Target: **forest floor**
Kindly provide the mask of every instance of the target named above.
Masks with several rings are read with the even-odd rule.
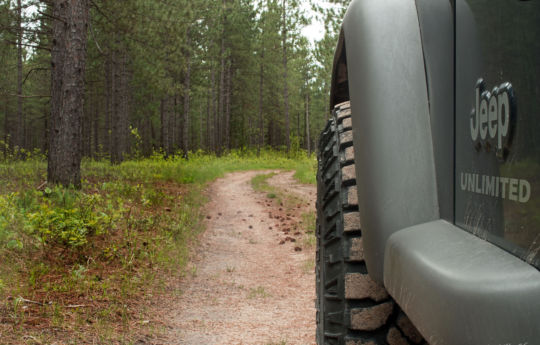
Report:
[[[191,276],[179,282],[180,296],[155,307],[162,310],[166,326],[169,330],[163,343],[170,344],[315,344],[315,328],[314,233],[315,186],[298,184],[293,178],[293,172],[273,172],[264,174],[260,172],[250,171],[229,174],[213,183],[209,190],[211,200],[206,207],[207,229],[203,235],[195,257],[190,266]]]
[[[83,188],[79,190],[44,185],[46,166],[41,159],[0,164],[0,345],[67,345],[90,344],[124,345],[177,344],[255,344],[270,345],[313,344],[315,331],[314,285],[315,217],[315,159],[307,156],[288,158],[279,153],[266,152],[259,157],[231,154],[223,157],[195,156],[190,161],[153,159],[126,162],[115,167],[104,161],[88,161],[83,166]],[[73,243],[63,239],[64,231],[74,236],[81,227],[88,230]]]

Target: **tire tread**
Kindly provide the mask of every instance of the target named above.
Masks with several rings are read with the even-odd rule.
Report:
[[[405,315],[393,301],[382,286],[374,282],[367,274],[367,268],[363,257],[361,221],[358,209],[357,192],[350,103],[344,102],[336,106],[319,139],[318,169],[317,178],[318,185],[317,216],[317,242],[316,265],[317,303],[317,344],[324,345],[389,344],[389,341],[405,341],[412,344],[420,344],[424,341],[408,319],[404,321]],[[353,284],[360,284],[366,289],[362,292],[349,290]],[[354,289],[362,287],[354,285]]]

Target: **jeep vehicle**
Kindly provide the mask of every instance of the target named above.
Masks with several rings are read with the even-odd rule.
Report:
[[[332,116],[320,137],[317,209],[317,344],[344,344],[531,345],[540,344],[540,157],[540,0],[353,0],[345,15],[334,63],[331,97]]]

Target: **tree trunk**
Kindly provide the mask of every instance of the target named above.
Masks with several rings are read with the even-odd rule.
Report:
[[[114,47],[111,52],[112,56],[111,63],[111,104],[112,108],[111,115],[111,154],[110,158],[112,164],[119,164],[122,162],[123,158],[121,154],[121,146],[119,117],[120,109],[120,70],[119,53],[116,47]]]
[[[99,114],[101,103],[100,101],[97,105],[96,103],[95,111],[93,117],[93,139],[94,145],[93,154],[92,156],[94,159],[98,157],[99,149]],[[99,93],[95,96],[99,97]]]
[[[18,146],[19,150],[25,147],[24,143],[25,139],[23,116],[23,55],[22,42],[23,38],[22,15],[22,0],[17,0],[17,69],[17,118],[15,136],[14,141],[16,146]]]
[[[226,83],[225,88],[226,86],[225,103],[225,125],[224,123],[225,131],[225,149],[230,152],[231,146],[230,138],[231,140],[230,131],[230,119],[231,115],[230,111],[231,99],[231,95],[232,91],[231,87],[232,71],[231,73],[232,66],[231,68],[231,63],[228,63],[226,69]]]
[[[301,137],[300,131],[301,129],[300,123],[300,119],[301,117],[300,112],[297,112],[297,122],[296,135],[299,141],[302,139],[300,139]]]
[[[209,151],[213,149],[212,143],[211,122],[212,109],[213,87],[213,78],[211,78],[211,81],[212,85],[209,85],[207,92],[207,104],[206,125],[206,136],[205,140],[206,146],[206,150]],[[212,77],[213,75],[213,69],[212,71]]]
[[[182,121],[178,119],[179,114],[177,112],[178,98],[176,94],[170,98],[169,121],[169,139],[170,153],[174,156],[175,152],[181,145],[181,123]]]
[[[213,120],[212,133],[213,149],[214,153],[217,153],[219,148],[219,137],[218,108],[218,102],[217,98],[218,98],[217,94],[218,92],[217,88],[216,73],[214,66],[212,69],[211,81],[212,85],[212,100]]]
[[[167,144],[168,140],[168,123],[167,119],[166,102],[166,97],[165,97],[161,100],[160,105],[160,111],[161,133],[161,147],[165,155],[166,158],[168,154]]]
[[[151,120],[149,116],[145,116],[142,120],[141,130],[142,146],[142,152],[144,157],[149,157],[152,153],[152,143],[153,139],[152,137]]]
[[[7,158],[8,152],[9,146],[10,148],[9,135],[9,120],[8,122],[9,114],[9,99],[6,95],[4,102],[4,139],[3,150],[4,162]]]
[[[223,137],[224,137],[223,133],[224,129],[223,122],[224,116],[225,110],[224,112],[225,94],[225,73],[226,75],[225,66],[225,44],[224,33],[222,33],[221,45],[220,58],[220,71],[219,94],[219,99],[218,122],[218,155],[221,154],[223,142]]]
[[[122,159],[127,154],[131,154],[130,135],[129,123],[130,105],[131,98],[130,81],[130,72],[128,64],[128,57],[127,52],[123,49],[122,54],[121,85],[121,116],[120,120],[122,144]]]
[[[86,59],[87,28],[89,17],[89,5],[87,0],[58,0],[53,3],[53,15],[55,19],[53,26],[53,35],[51,57],[52,74],[51,101],[51,130],[48,161],[48,181],[52,184],[73,185],[77,188],[81,186],[80,168],[81,158],[81,121],[83,114],[84,92],[84,78]]]
[[[183,133],[182,138],[183,140],[182,147],[184,158],[188,159],[189,145],[189,139],[190,117],[190,109],[191,75],[191,54],[190,50],[191,40],[189,29],[188,28],[186,35],[187,36],[186,43],[188,47],[186,51],[186,59],[187,65],[185,78],[184,83],[184,99],[183,103],[184,107],[183,122]]]
[[[287,6],[286,0],[283,0],[282,4],[283,8],[282,26],[283,63],[284,73],[283,71],[284,81],[284,90],[283,88],[285,118],[286,128],[285,134],[286,136],[287,152],[291,151],[290,150],[290,127],[289,104],[288,81],[288,70],[287,47],[287,31],[286,4]]]
[[[82,157],[87,157],[90,155],[91,131],[92,126],[91,124],[92,116],[94,105],[94,101],[92,97],[91,90],[90,93],[87,97],[85,104],[87,105],[83,111],[82,128],[81,132],[82,147],[81,145],[82,153]]]
[[[310,105],[310,99],[309,94],[306,90],[305,103],[305,128],[306,142],[306,146],[308,154],[308,156],[311,156],[311,150],[310,129],[309,119]]]
[[[162,99],[161,104],[161,146],[166,158],[174,154],[173,141],[173,134],[174,136],[173,128],[173,124],[172,117],[173,119],[174,97],[167,95]]]
[[[105,67],[105,122],[104,151],[109,154],[109,157],[113,157],[112,156],[111,133],[112,129],[111,120],[113,111],[112,107],[113,101],[113,95],[112,70],[112,61],[113,55],[112,50],[106,58]]]
[[[200,101],[199,106],[199,114],[200,114],[198,122],[199,129],[197,135],[197,146],[192,148],[194,149],[192,150],[199,149],[204,149],[205,145],[203,141],[203,121],[204,107],[204,103]]]
[[[128,106],[128,82],[127,59],[127,55],[123,47],[121,50],[113,52],[113,61],[112,65],[113,73],[112,79],[113,93],[113,116],[111,120],[112,124],[111,139],[112,148],[111,163],[116,164],[120,164],[124,159],[128,151],[128,115],[129,111]]]
[[[264,75],[264,46],[261,50],[260,72],[259,79],[259,96],[258,115],[258,119],[259,135],[257,149],[257,156],[260,156],[260,151],[264,144],[264,135],[263,112],[263,97]]]
[[[153,121],[150,121],[150,132],[151,136],[152,148],[151,152],[153,153],[156,149],[157,145],[156,142],[157,144],[156,132]]]

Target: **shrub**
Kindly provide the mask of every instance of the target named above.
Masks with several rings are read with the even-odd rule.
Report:
[[[89,236],[103,234],[112,223],[112,218],[104,212],[98,211],[96,206],[102,198],[98,195],[89,195],[80,193],[77,201],[71,201],[72,195],[64,198],[63,205],[58,205],[52,200],[44,200],[37,211],[28,216],[33,234],[37,235],[44,244],[53,245],[59,245],[67,247],[81,247],[88,243]]]

